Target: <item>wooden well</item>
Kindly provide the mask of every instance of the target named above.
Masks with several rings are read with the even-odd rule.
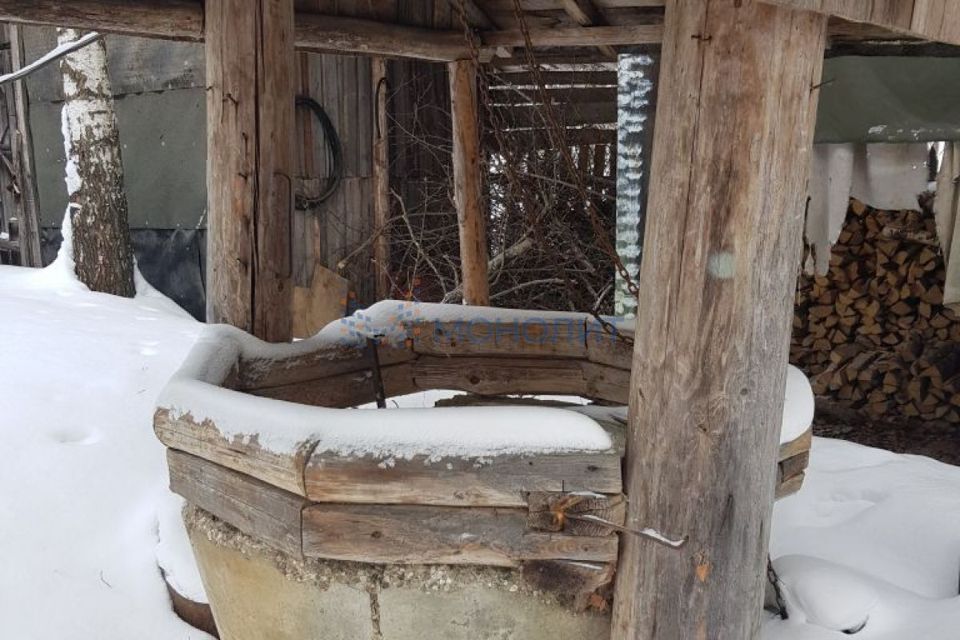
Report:
[[[361,315],[333,324],[311,340],[289,346],[267,346],[237,332],[212,329],[161,398],[154,422],[157,435],[167,445],[172,489],[195,506],[290,558],[386,565],[470,565],[516,569],[546,564],[569,568],[585,563],[604,573],[605,580],[586,582],[588,591],[565,595],[572,608],[607,607],[621,536],[637,535],[624,529],[626,503],[622,473],[631,354],[630,331],[583,314],[535,313],[384,301]],[[444,412],[451,425],[478,405],[524,404],[515,394],[561,394],[597,400],[602,405],[578,409],[609,435],[609,448],[471,456],[342,454],[325,447],[325,426],[346,412],[363,420],[388,422],[408,410],[356,410],[348,408],[394,395],[448,388],[475,394],[427,411]],[[802,483],[811,441],[809,431],[782,445],[777,463],[777,495],[795,492]],[[241,396],[259,397],[246,424],[258,425],[255,433],[217,420],[223,406],[245,402]],[[524,430],[528,407],[518,406],[490,418],[516,420],[515,429]],[[296,433],[286,448],[270,445],[274,434]],[[537,408],[560,421],[573,408]],[[370,342],[356,330],[382,336]]]

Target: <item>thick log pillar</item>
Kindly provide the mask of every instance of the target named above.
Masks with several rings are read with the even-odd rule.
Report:
[[[449,64],[452,122],[453,153],[454,197],[458,213],[463,299],[466,304],[484,306],[489,304],[488,257],[486,238],[485,210],[482,192],[482,179],[477,88],[477,68],[473,60],[460,60]]]
[[[208,250],[207,321],[231,324],[272,342],[289,341],[292,328],[292,277],[290,229],[293,203],[295,97],[294,0],[205,0],[205,41],[207,77],[208,181]]]
[[[628,534],[623,536],[612,632],[613,640],[748,640],[757,637],[761,612],[795,283],[800,260],[805,189],[827,25],[823,16],[765,5],[753,0],[672,0],[666,4],[666,21],[644,254],[641,270],[626,469],[630,528],[650,527],[687,543],[679,550]]]

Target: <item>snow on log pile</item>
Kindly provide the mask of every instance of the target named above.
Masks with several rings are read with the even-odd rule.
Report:
[[[796,303],[791,361],[810,376],[815,392],[873,416],[900,416],[960,423],[960,317],[943,304],[944,262],[940,251],[933,214],[922,211],[880,211],[853,199],[825,276],[804,274],[800,277]]]

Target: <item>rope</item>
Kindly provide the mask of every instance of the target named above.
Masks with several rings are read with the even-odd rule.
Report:
[[[308,197],[300,193],[296,194],[296,209],[303,210],[315,208],[327,200],[336,192],[343,178],[343,158],[342,145],[335,127],[323,107],[315,100],[308,96],[297,96],[296,101],[297,107],[309,109],[319,121],[322,128],[331,159],[331,175],[327,178],[328,184],[319,196]]]

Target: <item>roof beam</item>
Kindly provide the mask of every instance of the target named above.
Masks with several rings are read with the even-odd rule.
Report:
[[[78,29],[175,40],[202,41],[204,26],[203,3],[195,0],[0,0],[0,21],[53,26],[70,26]],[[296,18],[296,43],[299,50],[363,54],[431,60],[445,62],[470,57],[470,52],[460,29],[439,30],[358,19],[298,12]],[[848,0],[762,0],[768,3],[831,14],[848,21],[869,25],[874,38],[882,37],[883,32],[960,45],[960,10],[948,8],[956,0],[877,0],[853,3]],[[590,26],[579,28],[536,29],[530,33],[534,47],[605,47],[623,45],[659,44],[662,38],[662,24],[624,26]],[[502,49],[526,45],[521,31],[500,31],[493,28],[480,33],[484,44],[489,47]],[[583,0],[565,0],[565,4],[575,4],[591,21],[596,20]],[[580,50],[575,59],[586,62],[592,52]],[[483,59],[489,59],[492,51],[482,50]],[[663,0],[642,0],[646,2],[662,4]],[[460,0],[447,0],[458,7]]]
[[[533,30],[529,32],[532,47],[572,47],[659,44],[663,37],[663,24],[655,25],[609,26],[571,28],[554,28]],[[525,46],[526,40],[523,33],[518,30],[482,32],[481,37],[484,44],[491,47],[510,46]]]
[[[15,23],[51,26],[67,26],[78,29],[166,39],[199,41],[203,39],[204,21],[202,3],[192,0],[154,0],[131,2],[127,0],[72,0],[68,2],[53,0],[0,0],[0,21]]]
[[[74,0],[68,2],[49,0],[0,0],[0,21],[51,26],[68,26],[79,29],[110,33],[177,40],[202,41],[204,30],[203,4],[194,0]],[[438,30],[351,18],[328,16],[299,12],[296,16],[296,48],[302,50],[375,55],[435,61],[448,61],[469,58],[471,54],[463,33],[457,30]],[[490,59],[485,53],[481,59]]]
[[[579,25],[585,27],[606,25],[606,21],[605,17],[591,0],[562,0],[562,5],[565,12]],[[598,49],[603,54],[615,60],[618,53],[609,45],[599,45]]]
[[[803,10],[807,10],[839,17],[850,21],[874,25],[907,35],[933,41],[956,45],[960,45],[960,8],[957,8],[956,0],[874,0],[870,2],[851,2],[847,0],[762,0],[768,3]]]
[[[487,13],[477,5],[474,0],[447,0],[459,20],[461,12],[468,25],[476,29],[489,30],[499,29],[499,25],[491,19]]]
[[[342,52],[389,57],[411,58],[430,61],[445,62],[472,58],[470,48],[463,32],[456,30],[442,30],[373,21],[362,19],[298,13],[296,17],[296,48],[300,50],[323,52]],[[492,56],[481,50],[481,61],[487,61]]]

